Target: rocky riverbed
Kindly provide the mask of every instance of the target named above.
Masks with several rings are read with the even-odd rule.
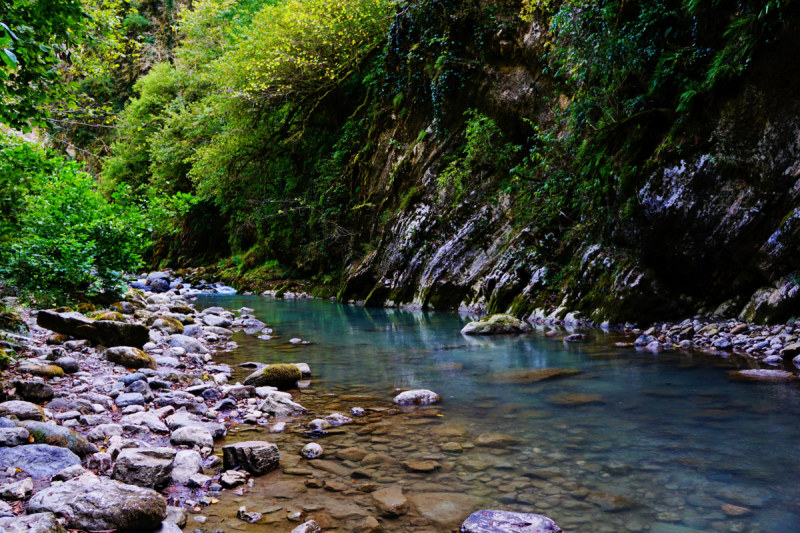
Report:
[[[753,516],[771,500],[763,491],[678,480],[664,474],[657,462],[637,465],[605,459],[618,443],[591,435],[602,426],[591,423],[593,409],[615,410],[608,397],[574,388],[591,376],[564,367],[492,375],[510,386],[535,387],[556,409],[576,409],[590,417],[571,427],[543,412],[500,403],[488,396],[466,413],[443,405],[436,391],[394,390],[394,401],[381,386],[330,386],[306,364],[220,364],[238,345],[230,340],[236,330],[258,342],[275,340],[296,347],[315,341],[296,338],[287,341],[244,306],[232,311],[219,306],[196,310],[192,302],[195,292],[169,279],[167,292],[134,292],[105,310],[58,309],[23,315],[30,333],[6,336],[5,345],[25,355],[6,372],[0,408],[0,442],[7,450],[0,457],[0,527],[10,530],[170,531],[179,528],[204,531],[255,530],[312,532],[318,530],[427,532],[459,529],[485,533],[490,524],[504,522],[539,524],[525,532],[559,531],[553,522],[500,515],[467,517],[485,507],[525,514],[534,511],[548,514],[566,531],[634,532],[685,533],[710,530],[764,532],[774,530]],[[703,351],[717,355],[739,350],[755,362],[754,368],[734,370],[743,379],[788,380],[794,340],[794,325],[766,328],[731,321],[711,324],[698,319],[624,332],[612,339],[617,347],[650,353]],[[464,334],[527,333],[533,326],[510,317],[495,317],[467,328]],[[567,345],[587,341],[584,332],[539,327],[539,332]],[[727,419],[714,397],[702,402],[715,424]],[[472,417],[488,411],[494,412],[495,425]],[[637,425],[637,410],[624,406],[630,423]],[[464,368],[455,362],[440,370],[458,372]],[[777,356],[779,368],[760,368]]]

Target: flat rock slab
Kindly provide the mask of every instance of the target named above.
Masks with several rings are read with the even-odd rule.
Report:
[[[444,528],[451,530],[458,528],[461,523],[481,506],[482,500],[478,497],[466,494],[446,492],[409,493],[408,497],[422,516]]]
[[[482,510],[474,513],[465,520],[461,527],[461,533],[560,533],[563,531],[550,519],[541,515],[492,510]]]
[[[68,449],[44,444],[32,444],[5,450],[0,455],[0,467],[5,468],[12,467],[21,469],[35,478],[48,478],[69,467],[81,464],[81,459],[74,453]]]

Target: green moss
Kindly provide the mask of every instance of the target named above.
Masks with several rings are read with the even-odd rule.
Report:
[[[245,385],[251,385],[256,387],[267,386],[272,386],[281,389],[292,388],[302,377],[302,373],[297,367],[291,364],[273,364],[259,370],[247,377],[244,382]]]

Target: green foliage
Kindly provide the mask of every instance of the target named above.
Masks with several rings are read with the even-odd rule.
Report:
[[[80,170],[80,165],[65,160],[6,135],[0,138],[0,152],[4,161],[13,160],[14,175],[27,177],[25,194],[20,199],[21,207],[7,218],[10,229],[0,245],[0,275],[23,296],[42,302],[62,301],[79,295],[114,290],[119,287],[119,276],[122,271],[139,267],[142,252],[147,243],[150,226],[144,211],[132,202],[127,189],[115,190],[113,201],[108,202],[96,191],[94,179]]]
[[[473,185],[478,178],[496,171],[508,169],[512,156],[520,148],[509,143],[504,143],[503,134],[492,119],[474,110],[468,110],[464,115],[468,117],[464,134],[466,143],[458,149],[454,157],[440,174],[437,179],[442,199],[451,198],[454,203],[459,201],[469,185]]]

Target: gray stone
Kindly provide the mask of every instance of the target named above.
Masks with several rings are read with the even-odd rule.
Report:
[[[44,414],[41,408],[33,403],[17,400],[0,403],[0,417],[9,416],[14,416],[20,420],[35,420],[40,421],[44,420]]]
[[[145,401],[144,396],[140,393],[122,393],[115,399],[115,403],[117,407],[122,408],[133,405],[145,405]]]
[[[93,531],[104,530],[114,530],[146,533],[158,528],[166,516],[166,500],[155,491],[110,480],[98,478],[92,475],[85,475],[60,484],[51,486],[35,494],[31,499],[28,506],[29,512],[51,512],[68,518],[68,528]]]
[[[15,380],[13,384],[18,394],[26,401],[38,403],[43,403],[52,399],[54,395],[53,389],[41,379],[35,379],[33,380]]]
[[[213,448],[214,441],[210,432],[202,426],[185,426],[174,431],[170,438],[170,443],[178,445],[197,446],[201,448],[208,447]]]
[[[67,533],[67,530],[57,521],[57,517],[52,513],[46,512],[10,517],[0,518],[0,530],[9,533]]]
[[[460,332],[464,335],[488,335],[526,332],[531,330],[531,326],[515,317],[505,314],[497,314],[485,318],[481,320],[468,323]]]
[[[271,417],[283,417],[304,414],[308,411],[300,404],[293,402],[289,393],[277,391],[269,391],[269,394],[265,397],[263,402],[259,406],[259,410]]]
[[[80,367],[78,361],[71,357],[59,357],[54,361],[54,365],[58,366],[63,369],[65,373],[71,374],[80,371]]]
[[[197,353],[204,354],[209,353],[207,348],[195,338],[184,335],[171,335],[167,342],[170,347],[177,348],[183,348],[188,353]]]
[[[419,390],[412,390],[403,392],[396,396],[393,401],[395,404],[402,405],[425,405],[435,403],[441,401],[441,397],[433,391],[421,389]]]
[[[46,329],[84,339],[88,339],[97,344],[110,347],[121,346],[129,346],[140,348],[149,340],[149,329],[142,325],[103,320],[94,321],[76,312],[59,313],[49,310],[41,310],[37,315],[37,325]]]
[[[274,470],[278,467],[280,457],[278,449],[276,445],[265,441],[247,441],[225,446],[222,448],[224,469],[228,470],[239,467],[244,469],[256,476],[263,475]]]
[[[92,441],[101,441],[114,436],[122,436],[123,432],[123,427],[118,424],[100,424],[89,431],[86,435],[87,438]]]
[[[172,482],[179,484],[184,484],[193,476],[201,472],[203,463],[201,455],[198,452],[190,450],[182,450],[177,452],[173,463],[173,467],[171,475]]]
[[[81,435],[66,427],[55,424],[29,420],[20,422],[21,426],[27,429],[37,444],[44,444],[63,447],[66,447],[79,456],[82,457],[99,451],[97,447],[89,442]]]
[[[144,487],[155,487],[164,485],[170,478],[176,453],[173,448],[160,447],[156,448],[131,448],[122,450],[116,458],[112,476],[115,480]]]
[[[33,491],[34,487],[32,478],[27,478],[22,480],[0,486],[0,497],[6,500],[22,500],[27,498]]]
[[[5,468],[11,467],[19,468],[35,478],[50,478],[58,472],[68,467],[81,464],[80,458],[69,449],[45,444],[32,444],[4,450],[0,457],[0,467]]]
[[[487,510],[482,510],[474,513],[465,520],[461,528],[461,533],[561,533],[562,531],[552,520],[542,515],[515,513],[505,511]]]
[[[13,428],[0,428],[0,446],[6,447],[11,446],[16,446],[28,444],[30,434],[24,427],[15,427]]]
[[[168,433],[169,431],[167,426],[158,416],[151,412],[147,411],[143,411],[127,415],[122,417],[119,424],[128,425],[139,425],[144,426],[154,432],[161,433]]]

